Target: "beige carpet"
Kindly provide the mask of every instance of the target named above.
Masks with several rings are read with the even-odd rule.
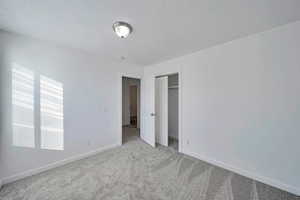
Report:
[[[27,178],[4,186],[0,192],[0,200],[19,200],[23,199],[40,200],[62,200],[73,199],[83,200],[87,199],[92,200],[96,199],[107,200],[147,200],[239,200],[299,200],[299,198],[287,193],[266,185],[238,175],[193,158],[178,153],[172,149],[161,147],[155,149],[151,147],[135,137],[135,139],[129,141],[123,146],[109,150],[94,156]]]

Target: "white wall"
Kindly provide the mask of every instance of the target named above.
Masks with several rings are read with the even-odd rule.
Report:
[[[270,184],[300,195],[300,150],[299,146],[300,136],[300,81],[299,77],[300,71],[300,22],[296,22],[261,33],[237,40],[192,54],[145,68],[144,73],[144,99],[142,134],[145,139],[152,138],[152,128],[147,121],[154,105],[153,96],[154,85],[152,80],[155,75],[165,74],[176,71],[181,71],[180,83],[182,87],[181,97],[182,105],[182,152],[192,155]]]
[[[171,87],[174,86],[178,86],[178,74],[174,74],[176,75],[172,75],[168,76],[168,87],[169,85],[168,94],[168,133],[170,137],[178,139],[178,110],[179,112],[178,105],[178,99],[179,101],[178,94],[178,88]]]
[[[6,182],[10,180],[17,175],[26,171],[42,167],[68,158],[100,149],[120,144],[120,139],[121,129],[119,121],[121,118],[121,104],[119,105],[121,97],[121,88],[120,75],[129,74],[142,76],[142,68],[124,63],[114,63],[97,59],[96,55],[92,55],[76,50],[51,45],[48,43],[4,32],[0,32],[1,100],[1,113],[0,178]],[[64,89],[64,134],[65,142],[63,151],[43,150],[38,147],[32,148],[16,147],[12,145],[11,104],[11,67],[12,63],[16,63],[33,71],[38,75],[43,75],[63,83]]]

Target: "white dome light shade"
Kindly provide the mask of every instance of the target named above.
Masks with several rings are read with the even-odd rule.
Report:
[[[125,22],[115,22],[113,25],[113,29],[116,34],[121,38],[125,38],[129,36],[129,35],[132,31],[132,27],[130,26],[131,25]]]

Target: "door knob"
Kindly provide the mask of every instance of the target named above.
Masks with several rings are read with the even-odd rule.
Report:
[[[155,116],[155,113],[152,113],[149,115],[154,116]]]

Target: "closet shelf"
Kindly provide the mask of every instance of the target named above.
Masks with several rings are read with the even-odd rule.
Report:
[[[174,86],[169,86],[168,89],[178,89],[178,85],[172,85]]]

